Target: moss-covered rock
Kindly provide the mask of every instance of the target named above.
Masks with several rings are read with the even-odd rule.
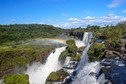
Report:
[[[60,54],[59,59],[62,65],[63,64],[64,64],[66,57],[70,55],[69,54],[67,50],[64,51]]]
[[[66,76],[67,77],[69,74],[68,73],[61,69],[62,70],[59,70],[55,72],[49,73],[51,74],[47,77],[46,82],[46,84],[50,84],[50,82],[62,82]]]
[[[77,54],[76,56],[72,57],[71,58],[72,61],[80,61],[81,57],[81,54]]]
[[[76,56],[78,48],[77,47],[74,40],[67,40],[66,42],[68,46],[67,46],[65,51],[61,53],[60,57],[59,58],[59,59],[63,65],[67,56],[74,57]]]
[[[14,75],[7,75],[3,77],[4,79],[4,83],[7,84],[30,84],[29,81],[29,76],[25,74],[18,74]]]
[[[78,53],[82,54],[83,50],[84,52],[85,47],[83,46],[84,47],[79,47],[78,49]]]

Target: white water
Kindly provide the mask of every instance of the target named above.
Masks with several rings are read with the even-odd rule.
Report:
[[[91,75],[93,76],[89,75],[90,72],[96,72],[96,74],[99,70],[99,63],[97,62],[94,62],[86,64],[86,66],[82,69],[80,71],[78,75],[77,74],[77,79],[75,81],[74,80],[72,84],[98,84],[97,80],[96,80],[95,76]]]
[[[83,37],[83,41],[76,41],[77,48],[78,47],[84,46],[86,47],[84,51],[83,50],[82,58],[77,68],[78,74],[77,73],[77,78],[71,83],[74,84],[98,84],[98,83],[95,77],[93,76],[89,76],[90,71],[91,72],[96,72],[96,74],[99,69],[99,67],[98,62],[90,63],[88,63],[88,59],[87,59],[88,57],[87,52],[90,46],[90,44],[89,43],[92,37],[92,33],[90,32],[85,32]],[[46,65],[43,65],[39,63],[34,63],[34,65],[30,66],[26,72],[28,75],[29,73],[30,80],[30,84],[44,84],[48,75],[53,71],[55,71],[61,68],[62,67],[58,61],[59,56],[61,53],[62,52],[65,50],[65,47],[61,47],[63,48],[57,48],[55,52],[56,53],[51,53],[48,58],[46,63],[44,64]],[[68,58],[70,57],[66,58],[65,65],[69,63],[70,62],[70,58]]]
[[[82,40],[85,44],[86,47],[89,43],[92,37],[92,33],[90,32],[84,32],[83,39]]]
[[[88,62],[88,57],[87,52],[90,46],[89,43],[83,52],[82,55],[82,57],[77,68],[77,71],[83,68]]]
[[[77,78],[71,83],[74,84],[99,84],[97,81],[95,76],[92,76],[88,74],[91,72],[98,73],[100,69],[99,63],[97,62],[88,63],[88,57],[87,52],[90,46],[89,42],[90,42],[92,37],[92,33],[90,32],[85,32],[83,37],[83,41],[86,47],[84,51],[83,52],[81,60],[79,63],[79,64],[76,70],[78,71]]]
[[[56,71],[62,67],[58,61],[58,59],[62,51],[63,52],[65,49],[65,47],[60,47],[62,48],[56,48],[55,52],[50,54],[48,57],[46,62],[45,65],[44,65],[40,63],[34,63],[31,67],[30,65],[25,73],[29,75],[29,78],[30,84],[45,84],[46,79],[51,72]]]
[[[65,60],[65,61],[64,65],[68,65],[70,63],[71,57],[67,56]]]
[[[0,84],[4,84],[3,81],[5,80],[1,79],[0,80]]]
[[[85,46],[85,43],[84,42],[79,40],[75,40],[76,45],[78,48],[81,47]]]
[[[90,32],[84,32],[83,39],[84,40],[82,40],[85,45],[86,48],[84,50],[82,54],[82,57],[77,68],[77,70],[79,70],[83,68],[86,63],[87,65],[88,61],[88,57],[87,52],[90,46],[90,44],[89,43],[92,37],[92,33]]]

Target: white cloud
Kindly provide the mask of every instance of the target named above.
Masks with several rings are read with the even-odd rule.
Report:
[[[57,24],[53,24],[53,26],[58,27],[59,27],[61,26]]]
[[[122,3],[126,1],[126,0],[112,0],[112,1],[108,6],[109,8],[113,8],[118,6],[122,4]]]
[[[122,13],[126,13],[126,9],[122,11]]]
[[[77,18],[69,18],[68,21],[61,23],[60,23],[57,25],[63,28],[67,28],[80,27],[85,27],[90,24],[91,25],[96,25],[100,26],[107,25],[114,25],[121,21],[122,21],[126,20],[126,17],[118,16],[114,14],[108,14],[108,15],[100,17],[98,17],[88,16],[81,19]]]
[[[85,17],[86,20],[90,20],[95,19],[95,17],[89,16]]]
[[[78,21],[78,19],[76,18],[70,18],[67,20],[72,21]]]

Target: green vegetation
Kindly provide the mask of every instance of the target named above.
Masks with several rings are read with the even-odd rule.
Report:
[[[71,56],[71,60],[76,61],[80,61],[81,57],[81,54],[77,54],[76,56],[72,57]]]
[[[64,51],[60,54],[59,59],[62,65],[63,64],[64,64],[66,57],[70,55],[69,54],[67,50]]]
[[[33,62],[33,61],[38,62],[42,62],[43,64],[46,60],[47,56],[56,46],[50,45],[45,45],[33,44],[29,44],[27,41],[33,40],[37,38],[47,38],[56,37],[58,35],[62,34],[63,30],[59,28],[50,25],[32,24],[16,24],[12,25],[0,25],[0,77],[1,77],[9,73],[15,72],[16,69],[25,68],[27,63],[28,64],[29,64]]]
[[[78,50],[79,52],[83,52],[85,48],[86,47],[79,47]]]
[[[18,74],[14,75],[7,75],[3,77],[4,79],[4,83],[7,84],[30,84],[29,81],[29,76],[24,74]]]
[[[89,60],[90,61],[100,60],[105,57],[104,47],[105,48],[109,50],[117,50],[115,51],[119,50],[122,44],[121,40],[119,39],[124,38],[126,38],[126,22],[121,22],[119,23],[115,26],[108,26],[108,25],[105,27],[99,29],[99,28],[92,31],[93,33],[94,31],[94,41],[92,41],[96,43],[92,44],[88,52]],[[98,38],[99,40],[99,38],[105,40],[105,43],[104,44],[100,44],[100,45],[95,42]]]
[[[51,74],[47,77],[46,82],[46,84],[53,84],[49,82],[62,82],[66,76],[67,77],[69,74],[68,73],[61,69],[62,70],[59,70],[55,72],[49,73]]]
[[[14,25],[0,25],[0,44],[6,43],[7,42],[11,42],[13,41],[18,42],[20,40],[25,40],[30,39],[37,38],[41,37],[46,38],[54,37],[61,34],[63,31],[62,29],[54,27],[50,25],[33,24],[16,24]]]
[[[63,65],[67,56],[74,57],[76,57],[78,47],[77,49],[77,47],[74,40],[68,40],[66,41],[67,45],[66,50],[63,52],[61,54],[59,58],[59,60],[60,60]]]
[[[77,52],[77,47],[74,40],[67,40],[66,42],[68,46],[67,45],[66,49],[68,52],[70,57],[72,57],[76,56]]]
[[[20,68],[18,69],[25,67],[26,65],[27,64],[32,63],[34,61],[39,62],[39,61],[43,63],[45,62],[43,61],[46,61],[47,56],[50,52],[51,51],[53,50],[55,46],[50,46],[52,45],[48,46],[49,45],[43,46],[45,45],[41,46],[43,45],[39,46],[40,45],[36,46],[38,45],[19,45],[15,48],[14,48],[10,46],[1,46],[0,49],[0,77],[9,72],[10,73],[15,71],[15,68]]]
[[[101,43],[96,43],[92,45],[91,46],[88,51],[88,60],[89,62],[94,61],[98,61],[102,59],[103,57],[104,59],[105,53],[104,54],[105,45]]]

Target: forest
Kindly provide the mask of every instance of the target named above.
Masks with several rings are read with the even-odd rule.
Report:
[[[0,44],[2,44],[6,42],[13,42],[11,41],[18,42],[20,40],[25,40],[30,39],[42,37],[40,38],[47,38],[54,37],[62,33],[64,31],[60,28],[58,28],[51,25],[37,24],[14,24],[12,25],[0,25]]]

